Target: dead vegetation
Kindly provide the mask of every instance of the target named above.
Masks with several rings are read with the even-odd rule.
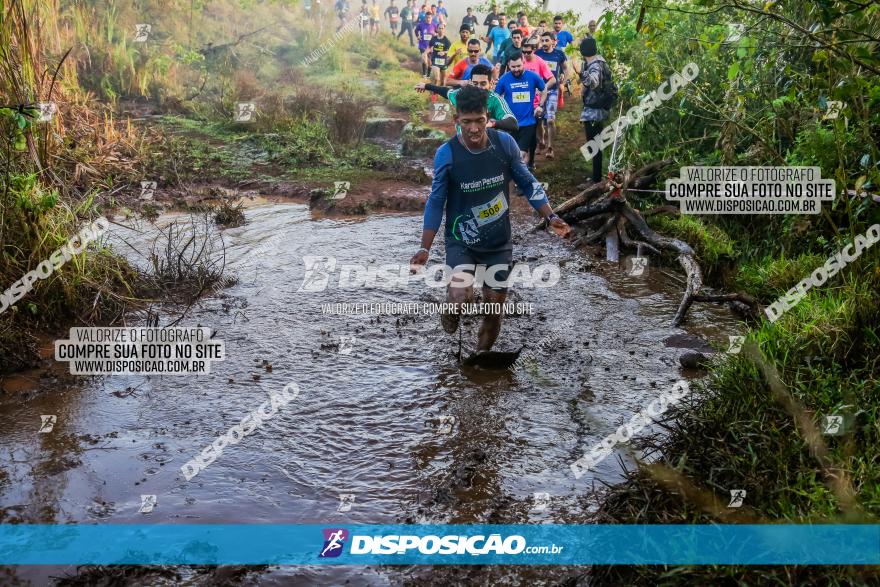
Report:
[[[228,228],[242,226],[247,223],[243,210],[244,210],[243,203],[233,204],[227,201],[223,201],[214,208],[214,222],[219,226]]]

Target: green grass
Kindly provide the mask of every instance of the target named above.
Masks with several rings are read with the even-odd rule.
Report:
[[[726,356],[696,388],[695,396],[672,409],[669,437],[646,442],[663,451],[662,467],[641,468],[630,473],[625,483],[612,489],[599,514],[603,521],[622,523],[789,523],[876,522],[880,516],[880,410],[880,357],[876,351],[880,346],[880,276],[874,270],[880,257],[874,250],[837,276],[837,282],[816,288],[776,323],[763,322],[748,336],[756,351]],[[808,567],[708,567],[610,567],[600,570],[597,584],[657,584],[661,572],[669,585],[717,583],[721,577],[733,577],[745,584],[865,584],[858,568],[822,567],[821,574]],[[843,436],[811,438],[801,423],[808,422],[821,431],[824,415],[844,414],[849,427]],[[780,400],[761,365],[773,366],[793,403]],[[728,489],[746,489],[748,510],[727,509]],[[795,263],[765,263],[779,269],[772,274],[782,288],[786,279],[795,279]],[[845,490],[831,482],[825,466],[846,472]],[[852,491],[855,506],[848,505],[845,491]],[[821,451],[827,451],[827,460],[819,461]]]
[[[417,73],[404,69],[397,69],[393,71],[382,71],[381,91],[385,104],[390,108],[407,112],[412,116],[417,116],[427,108],[427,98],[411,88],[422,79]]]
[[[674,217],[662,215],[649,216],[649,224],[656,230],[666,235],[684,240],[693,246],[700,260],[710,265],[714,265],[724,258],[734,258],[736,255],[733,241],[718,227],[704,222],[692,216],[683,215]]]
[[[810,254],[804,254],[793,258],[788,258],[783,255],[775,258],[769,255],[757,260],[747,260],[740,266],[740,270],[733,280],[733,286],[738,290],[743,291],[764,300],[771,300],[780,296],[817,268],[822,266],[826,259],[818,255]]]
[[[0,372],[14,371],[30,364],[35,358],[35,333],[65,325],[74,315],[84,324],[105,322],[119,316],[128,296],[130,302],[138,282],[137,275],[124,259],[95,243],[84,252],[71,258],[46,278],[35,281],[32,288],[23,298],[0,314]],[[3,186],[0,182],[0,244],[4,252],[0,259],[0,282],[5,290],[47,259],[100,213],[89,196],[84,202],[70,202],[39,183],[34,175],[12,174],[10,178],[8,193],[3,197]]]

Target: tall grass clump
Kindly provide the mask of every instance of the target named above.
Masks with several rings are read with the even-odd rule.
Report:
[[[32,0],[14,0],[3,13],[0,24],[0,131],[0,288],[5,291],[62,246],[88,222],[100,214],[93,194],[85,195],[75,188],[76,171],[64,167],[70,156],[64,149],[65,135],[72,130],[66,123],[77,118],[69,115],[68,96],[55,76],[57,69],[44,59],[44,48],[40,43],[42,23],[38,3]],[[134,301],[134,273],[127,263],[97,243],[75,256],[44,279],[35,281],[30,292],[0,315],[0,371],[10,371],[27,366],[34,358],[37,333],[54,330],[73,321],[84,323],[111,322],[120,317],[127,304]],[[51,120],[41,124],[36,104],[55,101],[58,110]]]

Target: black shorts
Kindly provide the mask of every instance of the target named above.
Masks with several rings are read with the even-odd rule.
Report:
[[[530,125],[526,126],[520,126],[515,136],[519,149],[524,152],[529,152],[537,142],[536,125]]]
[[[505,292],[509,289],[505,286],[512,266],[512,249],[505,250],[482,252],[475,251],[459,243],[446,241],[446,264],[453,269],[462,265],[484,265],[486,269],[483,286],[498,292]],[[494,277],[490,278],[488,269],[498,265],[505,266],[494,271]],[[466,268],[459,270],[474,275],[475,269]],[[494,282],[490,283],[491,278]]]

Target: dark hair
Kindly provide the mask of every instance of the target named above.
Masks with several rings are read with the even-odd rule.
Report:
[[[587,37],[582,40],[579,49],[582,56],[589,57],[597,55],[597,46],[595,38],[591,37]]]
[[[473,85],[466,85],[457,93],[456,100],[456,106],[458,114],[471,113],[487,113],[488,92]]]
[[[506,58],[508,63],[512,61],[523,59],[523,55],[522,51],[518,50],[511,52],[510,55]]]
[[[470,28],[468,25],[462,24],[460,27],[459,32],[466,32],[464,31],[470,32]]]
[[[553,21],[564,21],[564,19],[562,15],[556,15],[553,17]]]
[[[478,38],[474,37],[474,38],[469,39],[467,45],[476,45],[481,46],[480,40]]]
[[[520,29],[518,28],[511,31],[511,36],[515,35],[524,36],[524,32]]]
[[[548,37],[552,39],[550,40],[556,40],[556,35],[554,32],[550,31],[544,31],[541,36],[544,37]]]
[[[487,75],[491,80],[492,72],[492,68],[484,64],[480,63],[472,68],[470,74],[472,79],[474,75]]]
[[[526,13],[522,11],[518,11],[517,14],[517,18],[521,18],[522,16],[526,14]]]

